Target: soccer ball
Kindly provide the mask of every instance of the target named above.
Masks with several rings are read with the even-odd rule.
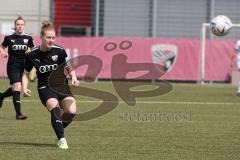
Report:
[[[210,28],[213,34],[217,36],[223,36],[227,35],[230,31],[232,26],[232,23],[230,19],[226,16],[222,15],[219,15],[215,17],[211,20],[210,27]]]

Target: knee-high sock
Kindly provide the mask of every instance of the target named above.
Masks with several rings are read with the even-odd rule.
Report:
[[[21,115],[22,113],[21,112],[21,108],[20,95],[20,91],[14,91],[13,94],[13,102],[15,110],[17,115]]]
[[[63,127],[66,128],[72,121],[75,115],[76,114],[67,113],[63,113],[62,118],[61,118],[63,122]]]
[[[64,138],[64,130],[62,121],[60,117],[60,109],[59,107],[55,107],[55,108],[51,110],[51,123],[54,130],[56,134],[58,139]]]
[[[9,88],[4,92],[2,94],[3,98],[12,96],[13,94],[12,88],[11,87]]]

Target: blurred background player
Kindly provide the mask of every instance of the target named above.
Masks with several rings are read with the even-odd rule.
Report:
[[[25,21],[20,15],[15,21],[15,31],[13,34],[6,36],[5,37],[1,47],[0,48],[0,53],[2,57],[7,58],[8,56],[7,69],[7,74],[10,81],[10,85],[12,86],[5,91],[6,92],[0,93],[0,109],[2,106],[2,104],[5,97],[9,97],[12,96],[13,102],[15,108],[16,114],[16,119],[19,120],[23,120],[27,119],[27,116],[23,115],[21,111],[20,93],[21,91],[21,80],[22,74],[24,70],[24,64],[26,52],[28,52],[30,48],[34,47],[33,40],[33,38],[25,33],[24,32],[25,25]],[[8,53],[6,52],[6,48],[8,48]]]
[[[235,45],[231,59],[231,67],[234,67],[236,63],[239,73],[240,71],[240,40],[238,40],[235,44]],[[238,82],[237,95],[240,96],[240,81]]]
[[[55,37],[55,31],[52,26],[48,21],[44,21],[41,28],[41,36],[40,34],[41,41],[41,45],[37,48],[33,49],[31,53],[29,53],[26,57],[25,70],[22,77],[23,92],[24,96],[28,97],[31,96],[31,92],[28,88],[28,79],[29,73],[34,66],[37,70],[38,86],[38,91],[39,97],[43,105],[50,111],[51,117],[51,123],[54,130],[57,136],[58,140],[58,147],[62,149],[68,149],[68,145],[64,136],[64,128],[68,126],[71,122],[75,115],[76,111],[76,103],[74,98],[70,90],[70,87],[67,88],[66,94],[57,93],[50,89],[48,83],[50,74],[61,64],[67,65],[66,61],[67,55],[66,51],[60,46],[54,45]],[[70,69],[69,73],[72,81],[72,85],[75,86],[79,85],[79,81],[77,79],[74,71]],[[60,106],[64,112],[61,116],[60,111]],[[66,120],[68,121],[61,121]],[[61,73],[64,74],[64,72]]]

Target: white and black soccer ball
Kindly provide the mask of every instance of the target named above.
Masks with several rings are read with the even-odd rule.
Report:
[[[213,34],[217,36],[223,36],[227,35],[230,31],[232,27],[232,23],[230,19],[227,16],[223,15],[219,15],[215,17],[211,20],[210,27],[210,28]]]

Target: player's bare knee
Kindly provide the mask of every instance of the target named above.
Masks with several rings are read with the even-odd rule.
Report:
[[[62,108],[63,108],[65,113],[74,114],[76,113],[76,102],[74,98],[72,97],[67,97],[63,99],[61,103]]]
[[[69,106],[64,106],[64,113],[75,114],[76,114],[76,106],[74,102]]]
[[[22,87],[20,82],[16,82],[18,83],[14,83],[12,86],[12,91],[21,91],[21,87]]]
[[[53,108],[58,107],[59,103],[58,105],[58,100],[55,98],[51,98],[47,100],[46,105],[47,108],[50,112]]]
[[[74,106],[70,107],[69,107],[66,113],[72,114],[76,114],[76,107]]]

